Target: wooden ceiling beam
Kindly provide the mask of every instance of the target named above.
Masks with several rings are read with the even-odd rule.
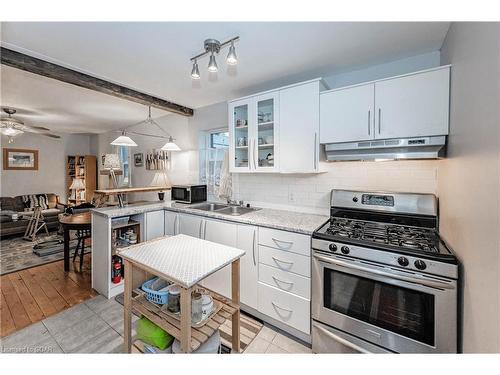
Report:
[[[127,100],[144,105],[153,107],[186,116],[193,116],[193,109],[178,104],[147,94],[98,78],[52,63],[6,48],[0,47],[1,64],[19,69],[81,87]]]

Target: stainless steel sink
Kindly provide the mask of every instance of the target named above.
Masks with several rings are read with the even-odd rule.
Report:
[[[213,203],[207,202],[209,203],[203,203],[195,204],[187,206],[189,208],[198,210],[215,212],[220,213],[225,215],[238,216],[251,212],[255,211],[260,210],[260,208],[237,206],[225,204],[217,203]]]
[[[251,212],[253,212],[261,209],[259,208],[250,207],[236,206],[229,206],[229,207],[217,211],[218,213],[230,215],[234,216],[238,216]]]
[[[212,203],[203,203],[201,204],[197,204],[188,206],[189,208],[194,209],[206,211],[218,211],[222,209],[229,208],[230,206],[226,204]]]

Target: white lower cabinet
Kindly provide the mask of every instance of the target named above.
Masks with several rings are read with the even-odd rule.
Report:
[[[258,231],[257,227],[230,223],[216,220],[204,219],[203,234],[203,238],[209,241],[246,250],[246,254],[240,259],[240,301],[244,304],[253,308],[257,309],[258,305],[257,290],[256,286],[258,279],[258,255],[257,253]],[[227,297],[231,298],[231,266],[227,266],[202,281],[204,286],[213,290]]]
[[[183,234],[194,237],[198,238],[202,238],[202,234],[204,219],[199,216],[187,214],[183,214],[179,213],[177,220],[177,230],[176,234]]]
[[[284,291],[292,293],[307,299],[310,299],[311,292],[310,291],[310,278],[289,272],[284,271],[261,263],[259,266],[259,280],[269,285]]]
[[[311,266],[310,257],[275,249],[260,245],[259,248],[259,262],[274,267],[284,271],[301,275],[309,278]]]
[[[310,334],[310,300],[265,284],[262,282],[258,282],[259,306],[258,310],[262,313],[276,320],[292,327],[307,334]]]
[[[165,235],[174,235],[178,234],[177,224],[178,222],[178,213],[171,211],[165,211],[164,216],[165,214],[164,221],[165,227],[164,231]]]
[[[145,237],[146,241],[148,241],[165,235],[165,216],[163,210],[157,210],[159,211],[145,212]]]

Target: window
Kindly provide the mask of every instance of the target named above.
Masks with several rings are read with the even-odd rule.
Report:
[[[200,167],[199,172],[199,179],[201,184],[207,184],[207,192],[209,195],[209,199],[213,199],[217,198],[218,188],[219,187],[221,170],[223,164],[225,152],[227,152],[229,148],[229,137],[228,128],[220,129],[200,132],[199,143],[200,152],[199,157],[199,163]]]
[[[126,146],[118,146],[117,152],[119,156],[122,167],[123,174],[119,176],[119,182],[120,186],[131,186],[131,180],[130,157],[130,148]]]

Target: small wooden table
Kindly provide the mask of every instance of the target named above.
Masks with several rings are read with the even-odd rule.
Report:
[[[201,344],[199,336],[193,337],[191,323],[191,293],[196,285],[203,279],[230,264],[232,268],[231,280],[232,286],[232,299],[230,303],[232,324],[232,353],[239,353],[240,347],[240,258],[245,254],[244,250],[222,245],[181,234],[170,237],[164,237],[125,248],[118,253],[125,260],[124,321],[124,337],[125,351],[130,353],[132,348],[131,333],[131,316],[135,301],[132,298],[133,283],[132,276],[135,269],[139,269],[177,284],[181,289],[180,303],[181,307],[180,323],[171,319],[165,322],[165,326],[170,328],[169,333],[180,341],[182,351],[186,353],[190,352]],[[162,324],[161,317],[156,316],[155,324]],[[137,310],[146,313],[146,311],[137,306]]]
[[[91,212],[85,212],[83,213],[70,215],[66,216],[62,216],[59,220],[60,224],[63,226],[64,236],[64,271],[69,273],[70,256],[69,252],[70,252],[69,246],[70,238],[70,230],[91,230]]]

